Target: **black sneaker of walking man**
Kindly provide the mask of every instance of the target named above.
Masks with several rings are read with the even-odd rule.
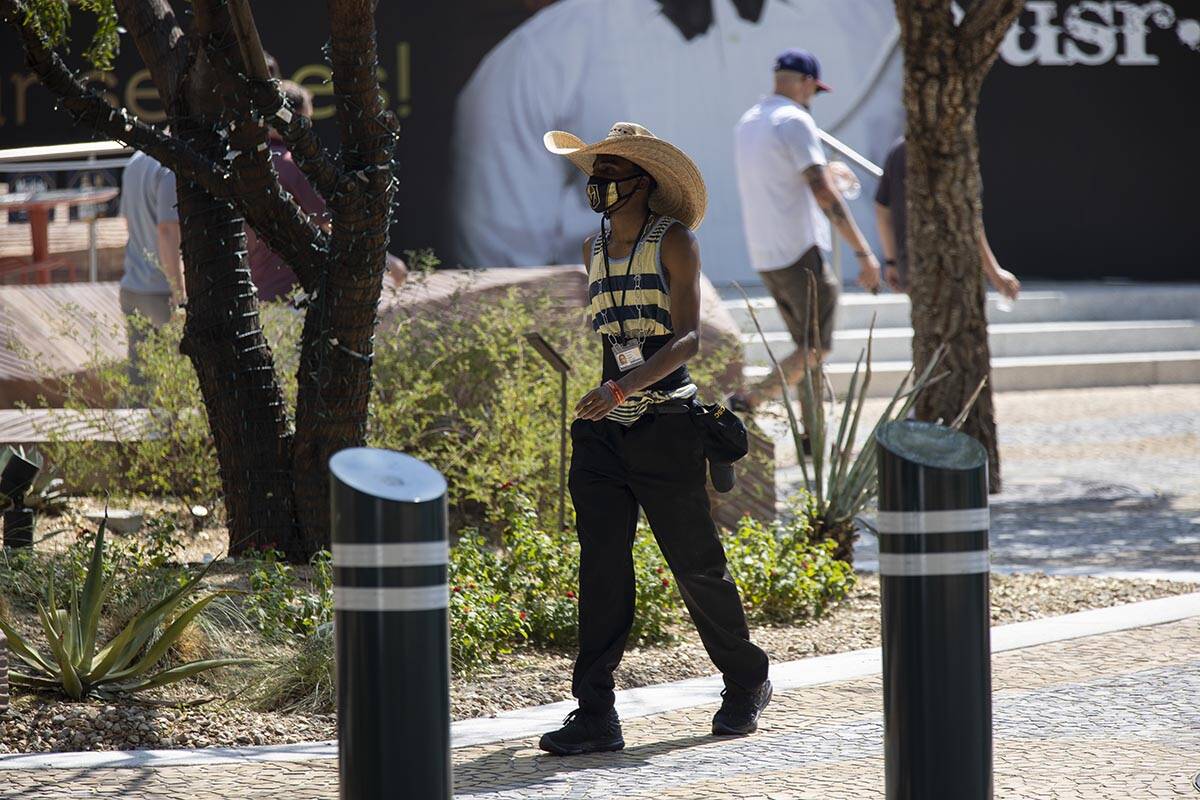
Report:
[[[773,688],[768,679],[753,693],[735,693],[727,689],[722,692],[723,704],[713,717],[713,734],[717,736],[746,735],[756,731],[759,717],[772,698]]]
[[[539,741],[539,748],[552,754],[561,756],[600,752],[617,751],[625,748],[620,722],[615,709],[609,709],[606,713],[593,714],[577,709],[569,714],[564,721],[564,726],[558,730],[544,734]]]

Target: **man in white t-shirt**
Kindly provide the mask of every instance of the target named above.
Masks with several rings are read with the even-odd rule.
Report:
[[[798,350],[780,362],[788,382],[797,381],[803,373],[806,359],[815,366],[831,349],[836,308],[840,291],[840,277],[833,274],[823,254],[831,249],[830,222],[852,246],[859,265],[858,284],[875,292],[880,282],[880,265],[830,178],[818,131],[808,108],[814,96],[830,88],[820,80],[820,62],[807,50],[787,50],[775,60],[775,92],[745,112],[735,129],[735,162],[749,260],[774,298]],[[775,376],[769,376],[737,399],[750,408],[780,390]],[[812,317],[818,321],[818,342],[812,342]]]

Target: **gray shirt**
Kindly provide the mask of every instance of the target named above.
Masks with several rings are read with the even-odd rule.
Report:
[[[146,294],[170,295],[171,287],[162,269],[158,254],[158,224],[166,222],[178,222],[175,175],[151,157],[136,151],[123,171],[120,213],[127,220],[128,238],[124,259],[124,274],[119,285],[125,290]]]

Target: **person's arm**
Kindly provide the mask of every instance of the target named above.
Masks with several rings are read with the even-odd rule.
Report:
[[[680,225],[673,225],[663,239],[661,255],[663,264],[670,284],[672,336],[667,343],[643,364],[620,378],[616,383],[621,393],[626,396],[637,392],[669,375],[696,355],[700,348],[700,264],[699,245],[693,233]],[[617,398],[608,387],[603,385],[586,393],[575,408],[577,418],[592,420],[602,419],[618,405]]]
[[[172,290],[172,304],[186,301],[186,295],[182,271],[182,263],[180,250],[181,240],[180,223],[176,222],[162,222],[157,225],[157,242],[159,262]]]
[[[874,206],[877,228],[879,235],[881,247],[885,260],[883,271],[883,279],[894,291],[903,292],[905,288],[896,263],[896,240],[891,210],[888,206],[876,202]]]
[[[813,164],[803,172],[817,202],[835,228],[853,247],[860,269],[858,282],[863,288],[874,290],[878,288],[880,280],[880,270],[879,263],[850,213],[844,199],[830,181],[825,164]]]
[[[1010,300],[1015,300],[1019,293],[1021,286],[1020,282],[1014,274],[1002,268],[999,264],[993,252],[987,239],[981,218],[977,223],[978,238],[984,274],[991,285],[1001,294]]]

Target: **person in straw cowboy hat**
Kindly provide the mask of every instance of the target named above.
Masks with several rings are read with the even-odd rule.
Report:
[[[631,549],[641,507],[659,544],[710,657],[725,677],[724,701],[713,719],[714,735],[750,734],[771,696],[767,655],[751,642],[738,591],[730,575],[706,494],[704,444],[692,414],[696,389],[686,364],[699,351],[700,254],[694,233],[704,216],[708,198],[703,178],[693,161],[681,150],[636,123],[616,123],[604,140],[590,145],[562,130],[544,134],[548,151],[568,159],[589,177],[586,190],[590,208],[602,215],[599,233],[584,241],[582,255],[589,268],[589,317],[603,344],[602,384],[586,393],[576,406],[569,485],[576,512],[580,548],[579,652],[573,672],[573,693],[580,703],[560,729],[543,735],[539,747],[558,756],[619,749],[625,745],[614,706],[613,678],[634,619],[635,582]]]

